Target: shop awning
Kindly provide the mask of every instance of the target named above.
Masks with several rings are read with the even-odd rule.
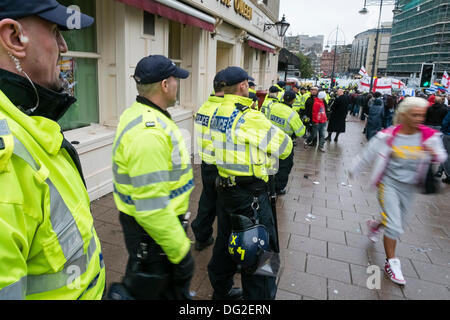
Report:
[[[197,27],[204,29],[210,32],[213,32],[215,28],[215,18],[178,1],[172,0],[116,0],[126,4],[166,18],[180,23]]]
[[[247,38],[247,42],[249,46],[257,49],[271,53],[275,53],[275,47],[270,44],[259,39],[255,37],[249,35]]]

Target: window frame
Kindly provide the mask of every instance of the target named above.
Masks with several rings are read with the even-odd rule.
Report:
[[[64,53],[60,53],[61,57],[77,58],[84,59],[88,59],[95,60],[95,65],[97,76],[97,92],[100,93],[100,60],[102,56],[99,51],[99,43],[100,29],[97,25],[95,28],[95,39],[96,43],[95,48],[95,52],[77,51],[69,50]],[[64,132],[67,132],[80,129],[89,128],[92,124],[97,125],[102,125],[101,98],[99,93],[97,97],[98,119],[98,123],[93,122],[89,125],[80,127],[79,128],[69,129],[64,130]],[[98,21],[99,14],[99,4],[97,1],[95,4],[95,21]]]

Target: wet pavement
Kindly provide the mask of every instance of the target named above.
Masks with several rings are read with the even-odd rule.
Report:
[[[402,269],[407,283],[403,288],[388,280],[383,271],[385,257],[382,241],[374,244],[367,239],[366,219],[378,218],[379,208],[375,193],[368,188],[368,175],[364,174],[349,182],[346,171],[352,160],[361,150],[365,141],[362,123],[354,117],[348,116],[347,132],[341,135],[338,142],[327,142],[325,154],[313,148],[305,149],[300,138],[295,148],[294,163],[286,194],[277,200],[278,219],[283,269],[278,281],[277,300],[305,300],[318,299],[322,300],[435,299],[450,299],[450,185],[444,185],[441,193],[437,195],[417,195],[404,234],[398,243],[396,252],[402,264]],[[107,275],[107,285],[122,280],[128,257],[121,228],[112,193],[92,202],[95,227],[102,243]],[[211,300],[212,290],[206,269],[212,252],[212,246],[200,252],[191,249],[195,260],[195,272],[191,285],[191,293],[194,299]],[[196,187],[192,193],[190,202],[191,220],[195,218],[201,191],[200,167],[196,164],[194,171]],[[373,280],[377,270],[377,265],[380,271],[380,289],[369,289],[368,285],[376,284]],[[239,274],[235,278],[235,285],[240,287]],[[193,234],[189,228],[188,237],[193,240]]]

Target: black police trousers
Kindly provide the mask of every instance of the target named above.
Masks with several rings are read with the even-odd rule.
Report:
[[[136,221],[133,217],[120,211],[119,219],[123,229],[127,250],[129,254],[129,258],[126,271],[125,278],[130,274],[137,260],[137,255],[140,243],[144,242],[148,244],[148,255],[143,264],[143,271],[153,275],[168,279],[162,287],[159,282],[147,288],[127,288],[136,300],[144,300],[148,299],[163,300],[191,300],[189,289],[194,270],[194,261],[190,251],[182,261],[178,264],[172,264],[168,259],[161,247],[154,241]],[[145,292],[140,296],[132,293],[135,292]],[[159,292],[155,292],[155,288],[160,288]],[[145,294],[148,288],[149,295]],[[125,279],[122,282],[126,283]]]
[[[202,161],[201,168],[201,172],[203,188],[199,202],[197,214],[196,218],[192,221],[191,225],[196,241],[205,242],[213,235],[213,225],[216,215],[216,204],[217,198],[216,179],[218,175],[217,167],[214,165],[209,165]]]
[[[231,258],[228,251],[229,238],[231,233],[231,221],[230,214],[242,214],[252,218],[253,214],[251,207],[254,197],[252,192],[245,188],[237,186],[235,187],[218,189],[218,204],[217,202],[218,223],[217,238],[214,245],[212,257],[208,265],[208,273],[210,281],[215,293],[220,296],[227,294],[233,286],[233,278],[238,269],[236,264]],[[251,274],[246,273],[242,270],[241,278],[244,300],[271,300],[275,299],[277,289],[275,277],[271,277]],[[272,251],[275,248],[276,234],[270,201],[266,191],[262,195],[258,196],[259,208],[258,212],[260,224],[265,225],[269,233],[269,244]]]
[[[279,167],[278,171],[275,176],[275,189],[277,193],[284,189],[287,186],[290,172],[291,172],[293,166],[294,150],[292,150],[291,154],[285,159],[284,160],[280,159],[279,162]]]

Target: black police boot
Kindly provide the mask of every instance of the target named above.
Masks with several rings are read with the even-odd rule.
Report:
[[[232,288],[226,295],[222,295],[216,294],[214,291],[213,295],[212,300],[243,300],[243,290],[240,288]]]
[[[287,191],[285,187],[284,189],[276,191],[276,194],[279,196],[284,195],[288,192]]]
[[[207,247],[213,244],[214,242],[214,238],[211,236],[208,240],[203,242],[204,241],[198,241],[198,239],[195,243],[195,250],[200,251],[201,251]]]

